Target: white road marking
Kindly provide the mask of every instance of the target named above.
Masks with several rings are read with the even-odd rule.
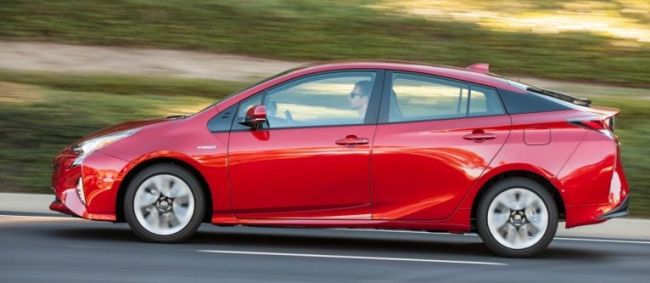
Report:
[[[0,223],[10,223],[29,222],[33,222],[56,221],[76,221],[82,219],[72,217],[64,216],[55,216],[57,215],[49,216],[32,216],[10,215],[0,214]]]
[[[636,244],[643,244],[650,245],[650,241],[625,240],[613,239],[606,239],[584,238],[573,238],[559,237],[555,237],[554,240],[573,241],[593,242],[614,243]]]
[[[434,263],[464,264],[473,265],[505,266],[509,264],[496,262],[472,261],[449,260],[435,259],[402,258],[392,257],[381,257],[359,256],[334,255],[322,254],[313,254],[291,253],[262,252],[246,251],[220,250],[197,250],[198,252],[207,253],[225,254],[248,255],[278,256],[291,257],[321,258],[342,259],[368,260],[385,261],[415,262]]]
[[[27,215],[7,214],[0,214],[0,217],[4,217],[23,218],[72,218],[72,217],[64,215],[59,215],[55,214],[49,215]]]
[[[440,232],[413,231],[405,230],[393,230],[371,229],[357,229],[339,228],[335,228],[330,230],[350,231],[373,232],[395,233],[418,234],[443,235],[476,237],[479,237],[478,234],[471,233],[463,234],[456,234]],[[554,240],[569,241],[597,242],[608,243],[640,244],[649,244],[650,246],[650,241],[636,240],[613,239],[605,238],[595,238],[561,237],[555,237]]]

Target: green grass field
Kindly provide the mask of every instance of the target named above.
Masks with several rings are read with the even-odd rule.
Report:
[[[227,82],[146,77],[92,76],[76,76],[42,73],[18,73],[0,72],[0,132],[4,135],[0,142],[0,181],[3,185],[0,190],[9,191],[49,193],[50,163],[54,154],[60,149],[83,135],[118,122],[133,119],[156,117],[173,114],[194,112],[242,87],[242,85]],[[597,105],[616,107],[624,109],[618,118],[616,133],[621,136],[623,159],[627,175],[631,182],[633,198],[632,209],[635,216],[650,216],[650,175],[646,175],[650,168],[647,158],[650,154],[650,148],[645,145],[650,134],[650,98],[641,95],[638,89],[615,88],[608,92],[608,87],[601,87],[602,94],[591,96]]]
[[[291,0],[242,1],[236,0],[213,1],[209,0],[87,0],[81,1],[3,0],[0,6],[0,38],[15,40],[35,40],[116,46],[137,46],[201,50],[287,59],[338,59],[361,58],[397,59],[462,66],[477,62],[490,62],[495,73],[525,75],[555,79],[613,83],[623,85],[650,86],[650,42],[644,41],[648,36],[644,31],[650,30],[650,20],[643,0],[614,1],[608,0],[587,2],[579,6],[571,1],[547,0],[542,1],[522,0],[515,5],[512,0],[483,1],[457,0],[439,1],[434,4],[414,0],[380,1],[355,0],[347,1]],[[506,29],[516,24],[542,20],[541,29],[559,21],[549,17],[584,15],[573,20],[577,23],[585,22],[597,25],[590,29],[549,32],[534,32],[539,26],[515,30]],[[413,11],[409,7],[421,5],[449,14],[465,11],[494,15],[498,20],[463,20],[448,16],[422,16],[422,9]],[[601,22],[624,31],[639,33],[638,38],[617,38],[615,29],[610,33],[598,26]]]

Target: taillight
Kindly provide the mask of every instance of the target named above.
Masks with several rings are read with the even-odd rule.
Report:
[[[613,116],[605,120],[609,128],[612,132],[614,131],[615,119],[615,117]]]
[[[609,117],[605,119],[600,118],[580,119],[575,119],[569,120],[570,123],[579,126],[589,129],[597,131],[605,135],[610,138],[614,139],[613,129],[614,125],[614,117]]]

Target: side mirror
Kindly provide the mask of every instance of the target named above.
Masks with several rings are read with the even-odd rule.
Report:
[[[246,112],[246,116],[245,119],[242,124],[246,125],[254,129],[259,129],[267,120],[267,114],[265,106],[261,105],[257,105],[252,107]]]

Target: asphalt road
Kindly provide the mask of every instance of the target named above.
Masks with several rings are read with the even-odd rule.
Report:
[[[390,282],[518,282],[646,282],[650,277],[650,241],[642,241],[572,238],[557,238],[545,253],[535,259],[514,259],[495,257],[484,248],[477,236],[357,230],[283,229],[236,227],[232,228],[203,225],[198,234],[185,244],[154,244],[140,242],[129,230],[127,225],[88,221],[65,217],[17,216],[0,216],[0,282],[284,282],[362,282],[367,281]]]

